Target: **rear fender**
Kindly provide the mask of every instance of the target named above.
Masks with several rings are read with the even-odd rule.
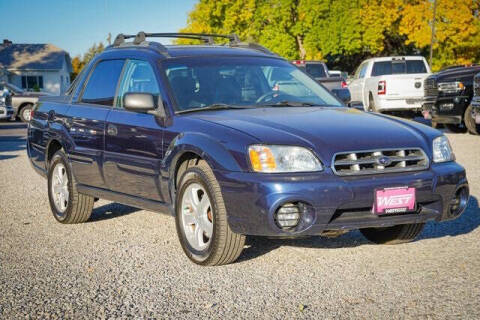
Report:
[[[46,134],[47,136],[45,137],[47,141],[46,145],[45,154],[45,169],[49,170],[48,169],[48,158],[49,150],[52,145],[52,141],[56,141],[61,144],[64,150],[67,155],[73,150],[74,146],[73,140],[70,137],[64,126],[59,123],[54,123],[50,124],[48,132]]]

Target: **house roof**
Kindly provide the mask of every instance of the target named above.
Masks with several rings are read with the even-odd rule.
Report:
[[[5,44],[0,46],[0,67],[3,67],[7,69],[22,70],[61,70],[63,63],[65,60],[67,64],[67,68],[71,73],[71,64],[70,57],[67,52],[51,44]]]

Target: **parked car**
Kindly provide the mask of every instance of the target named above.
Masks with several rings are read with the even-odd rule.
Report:
[[[324,62],[318,61],[295,60],[291,62],[303,71],[305,72],[333,93],[340,99],[347,104],[350,100],[350,93],[347,87],[347,84],[343,78],[336,76],[330,76],[328,68]]]
[[[140,34],[135,35],[119,35],[113,44],[89,63],[64,96],[40,98],[28,127],[27,152],[33,168],[48,180],[48,197],[54,217],[61,223],[79,223],[89,219],[96,197],[174,215],[180,242],[187,256],[198,265],[219,265],[235,261],[243,249],[246,235],[278,237],[298,237],[326,234],[342,234],[348,230],[359,229],[366,238],[376,243],[400,243],[413,240],[422,230],[426,222],[456,219],[464,210],[470,195],[464,168],[456,162],[448,140],[440,131],[414,122],[346,107],[327,90],[293,65],[260,46],[240,42],[236,36],[188,34],[189,38],[208,39],[209,45],[196,46],[164,46],[157,42],[146,41],[146,37],[187,37],[185,34]],[[214,37],[230,38],[230,45],[210,45]],[[288,84],[278,85],[278,78],[284,79]],[[124,41],[134,37],[133,43]]]
[[[466,124],[469,129],[470,133],[475,134],[480,134],[480,83],[480,73],[479,73],[475,75],[474,80],[474,95],[472,99],[471,106],[471,119],[475,121],[468,121],[470,122],[465,121]],[[475,122],[475,128],[473,122]]]
[[[476,74],[480,72],[480,65],[466,66],[448,68],[430,76],[425,81],[424,88],[425,92],[424,94],[423,111],[424,117],[431,120],[434,127],[438,124],[445,124],[450,131],[457,132],[464,132],[468,131],[473,134],[478,134],[478,133],[472,113],[472,107],[469,107],[474,94],[473,85],[473,79]]]
[[[370,111],[384,113],[420,113],[422,107],[423,93],[422,85],[424,80],[430,73],[430,69],[425,59],[421,56],[404,56],[400,57],[385,57],[368,59],[361,63],[357,69],[353,78],[348,85],[351,95],[352,102],[362,103],[365,111]]]
[[[331,77],[340,77],[344,79],[344,80],[348,78],[348,73],[343,71],[337,70],[329,70],[328,72]]]
[[[0,90],[0,120],[2,120],[7,119],[7,120],[12,118],[14,112],[12,107],[11,107],[8,94],[2,90],[1,92]]]
[[[0,82],[0,91],[7,87],[11,95],[11,105],[13,108],[13,118],[18,118],[24,122],[28,122],[30,119],[30,115],[34,105],[38,100],[39,97],[44,96],[49,94],[38,92],[33,92],[25,91],[10,83],[6,82]]]

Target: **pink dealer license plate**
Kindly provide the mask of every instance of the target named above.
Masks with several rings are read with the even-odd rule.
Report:
[[[390,188],[375,190],[375,196],[374,213],[379,214],[389,214],[402,213],[416,210],[416,192],[415,188],[402,187],[400,188]]]

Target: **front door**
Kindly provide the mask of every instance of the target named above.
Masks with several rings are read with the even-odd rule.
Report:
[[[70,152],[69,157],[71,161],[74,174],[78,183],[97,187],[106,188],[102,172],[103,155],[106,120],[107,116],[112,108],[117,84],[122,70],[124,60],[105,60],[97,63],[90,75],[82,95],[77,101],[73,101],[69,109],[66,121],[68,130],[74,144],[72,152]]]
[[[152,93],[157,99],[160,95],[159,84],[152,66],[148,61],[138,60],[127,60],[118,89],[116,105],[108,115],[105,141],[104,172],[108,187],[110,190],[153,200],[163,201],[160,190],[160,165],[163,155],[162,148],[163,128],[159,119],[151,114],[128,111],[123,108],[123,97],[127,92],[146,93]]]

